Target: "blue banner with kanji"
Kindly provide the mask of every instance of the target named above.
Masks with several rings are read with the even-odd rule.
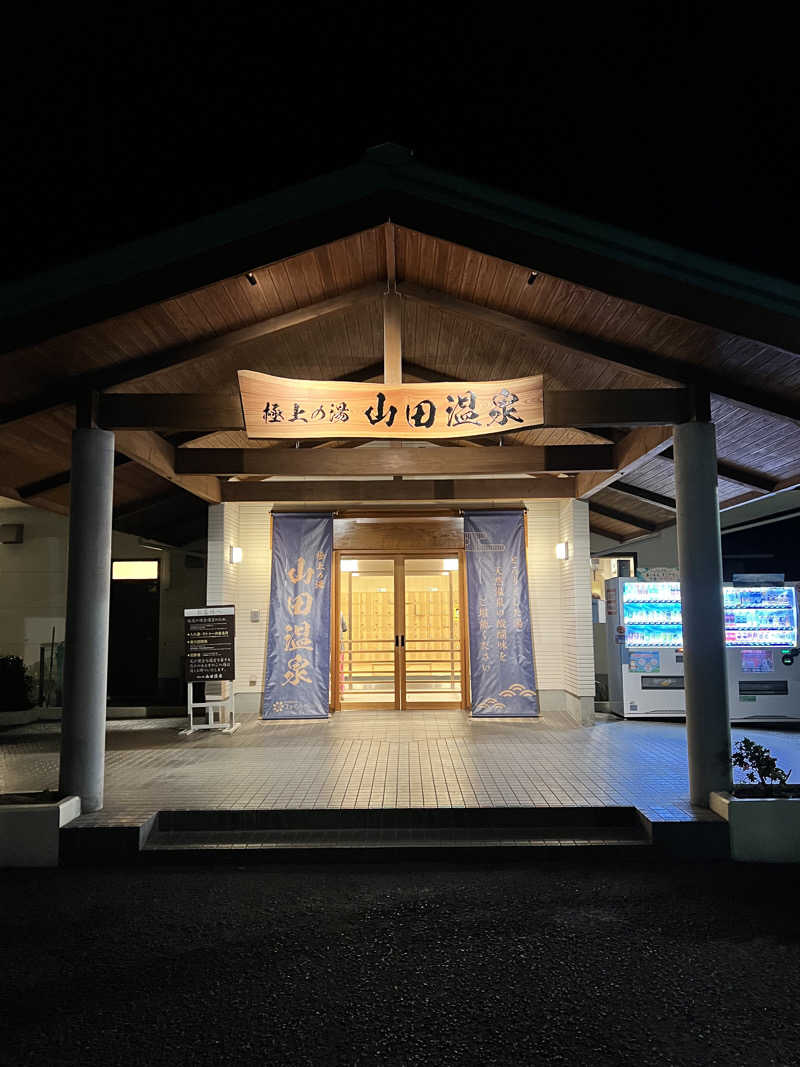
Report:
[[[476,717],[505,717],[538,716],[539,710],[533,659],[523,517],[522,511],[469,511],[464,514],[465,544],[469,621],[472,715]]]
[[[282,513],[273,516],[272,562],[267,654],[262,719],[327,718],[329,713],[330,662],[331,576],[333,533],[332,514]]]

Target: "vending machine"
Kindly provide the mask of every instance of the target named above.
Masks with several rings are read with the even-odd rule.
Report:
[[[614,713],[626,718],[681,718],[685,716],[683,652],[679,582],[641,582],[618,578],[606,581],[607,638],[610,706]],[[800,720],[800,662],[796,668],[789,652],[797,646],[797,606],[795,589],[792,585],[753,587],[723,586],[727,655],[730,720],[767,723]]]

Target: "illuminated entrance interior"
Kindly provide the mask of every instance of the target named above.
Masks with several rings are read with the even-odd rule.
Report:
[[[339,561],[337,624],[337,708],[463,708],[464,655],[461,560],[456,556],[393,555],[379,557],[361,555],[357,558],[342,555]]]

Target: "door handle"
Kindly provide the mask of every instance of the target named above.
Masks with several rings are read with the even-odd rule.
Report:
[[[404,635],[400,635],[400,643],[401,647],[405,647],[405,635],[403,634]]]
[[[399,647],[399,636],[397,635],[395,635],[395,647]]]

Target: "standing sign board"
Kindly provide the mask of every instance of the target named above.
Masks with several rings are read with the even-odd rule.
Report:
[[[225,733],[233,733],[239,726],[234,720],[233,691],[232,684],[235,678],[235,607],[231,605],[184,609],[188,728],[180,733],[189,734],[201,729],[219,729]],[[193,687],[195,682],[219,682],[223,691],[222,695],[198,701],[194,699]],[[195,723],[195,711],[204,708],[205,722]]]
[[[235,629],[235,609],[232,605],[184,609],[185,625],[186,665],[187,682],[233,680],[235,676],[234,647]]]

